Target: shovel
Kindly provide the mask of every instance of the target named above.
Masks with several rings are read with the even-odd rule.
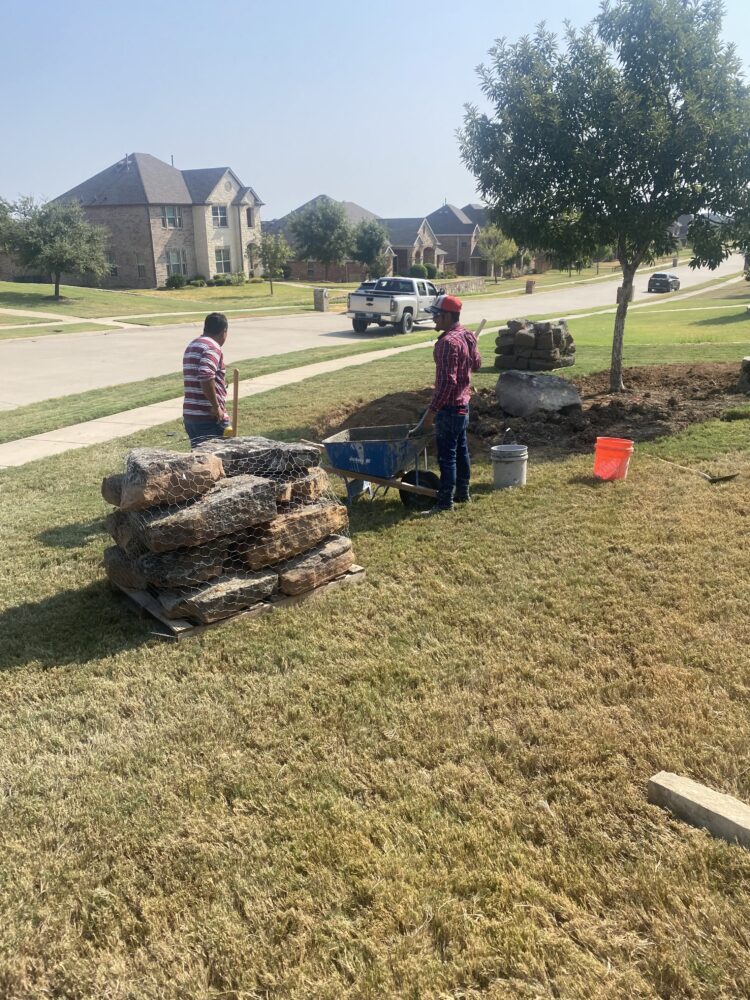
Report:
[[[232,415],[232,425],[224,429],[224,438],[228,438],[237,436],[238,426],[238,400],[239,378],[239,371],[236,367],[233,371],[233,392]]]
[[[740,475],[737,472],[729,474],[714,476],[702,471],[683,466],[677,463],[669,461],[658,456],[654,456],[660,461],[670,465],[683,471],[689,472],[699,476],[710,483],[714,484],[735,479]]]

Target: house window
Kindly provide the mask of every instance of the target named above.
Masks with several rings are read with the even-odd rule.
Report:
[[[467,249],[468,245],[467,241],[461,241],[460,245],[461,247],[461,249]]]
[[[136,254],[136,259],[137,275],[139,279],[146,279],[146,265],[144,257],[140,254]]]
[[[188,272],[187,267],[186,251],[183,249],[181,250],[170,250],[166,252],[167,270],[167,275],[170,276],[179,274],[186,276]]]
[[[315,271],[315,262],[312,260],[307,260],[307,277],[314,277]]]
[[[105,251],[105,258],[109,268],[109,277],[118,277],[118,269],[116,264],[115,257],[113,252],[108,250],[109,251]]]
[[[255,210],[252,208],[247,208],[246,211],[247,226],[250,228],[254,228],[255,224]]]
[[[216,273],[221,274],[231,274],[231,266],[230,247],[219,247],[215,249]]]
[[[223,228],[228,227],[227,210],[226,206],[212,206],[212,216],[213,226],[216,228]]]
[[[183,228],[182,208],[179,206],[162,206],[161,211],[161,223],[163,228]]]

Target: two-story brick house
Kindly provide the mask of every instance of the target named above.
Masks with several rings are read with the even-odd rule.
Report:
[[[181,274],[187,278],[249,271],[245,251],[248,242],[260,240],[260,208],[263,204],[251,187],[246,187],[229,167],[180,170],[148,154],[132,153],[54,200],[61,202],[79,201],[90,222],[105,227],[110,233],[107,251],[111,272],[101,283],[106,287],[154,287],[162,285],[171,274]],[[65,278],[70,283],[77,283],[74,278]]]
[[[446,252],[446,266],[455,268],[458,275],[487,275],[487,261],[477,252],[477,243],[480,233],[480,227],[466,211],[446,203],[426,217],[440,244]],[[473,216],[480,206],[467,205]]]

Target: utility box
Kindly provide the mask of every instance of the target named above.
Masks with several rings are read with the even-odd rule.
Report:
[[[314,288],[314,310],[324,312],[328,311],[329,305],[329,288]]]
[[[535,280],[527,280],[525,286],[525,294],[532,294],[536,283]]]
[[[678,266],[678,258],[679,257],[675,256],[672,259],[672,267],[675,268]]]

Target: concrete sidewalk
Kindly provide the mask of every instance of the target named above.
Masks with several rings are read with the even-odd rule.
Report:
[[[0,445],[0,469],[22,466],[31,462],[72,450],[127,436],[181,418],[183,401],[181,397],[129,410]],[[354,355],[298,367],[242,381],[239,385],[239,397],[244,398],[302,381],[315,376],[384,359],[406,352],[430,346],[432,341],[426,340],[417,344]]]

